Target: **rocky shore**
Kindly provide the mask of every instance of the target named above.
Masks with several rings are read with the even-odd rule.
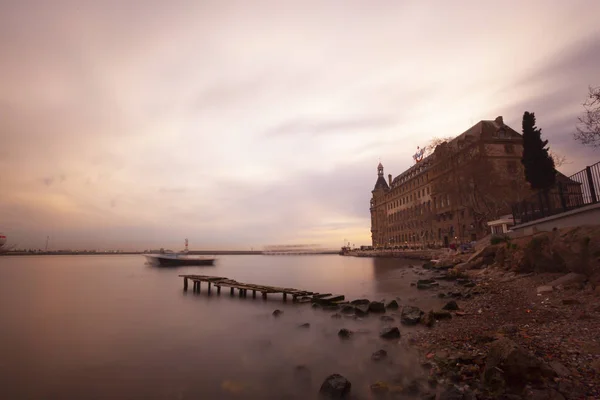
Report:
[[[373,398],[392,399],[414,398],[448,400],[473,399],[540,399],[600,399],[600,231],[599,227],[584,227],[552,232],[515,240],[504,239],[483,247],[475,254],[449,257],[434,264],[430,262],[413,268],[424,278],[414,282],[414,291],[426,291],[445,300],[442,309],[422,310],[401,299],[383,302],[360,299],[344,304],[326,305],[316,303],[312,305],[333,311],[332,318],[379,318],[384,324],[378,336],[385,342],[406,343],[418,352],[420,377],[409,382],[386,377],[372,383],[370,389]],[[326,378],[320,390],[321,398],[362,398],[352,394],[351,383],[342,376],[334,374]],[[371,355],[375,364],[386,359],[387,352],[383,349]],[[354,332],[341,328],[338,340],[352,340]],[[423,329],[408,329],[419,325]]]

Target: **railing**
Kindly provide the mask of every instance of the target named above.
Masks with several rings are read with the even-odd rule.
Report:
[[[540,192],[529,198],[513,205],[512,210],[515,223],[520,224],[537,220],[546,217],[558,214],[588,205],[595,204],[600,201],[600,161],[570,176],[567,180],[558,178],[557,183],[546,192]]]

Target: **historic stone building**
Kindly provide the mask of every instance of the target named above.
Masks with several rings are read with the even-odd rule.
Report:
[[[522,136],[503,122],[502,116],[492,120],[481,121],[451,141],[438,145],[432,153],[423,159],[416,158],[415,164],[393,179],[391,174],[385,179],[383,164],[377,166],[378,177],[373,192],[370,206],[372,241],[373,247],[398,247],[447,246],[476,240],[487,234],[487,222],[509,213],[511,204],[531,194],[525,179],[520,160],[522,153]]]

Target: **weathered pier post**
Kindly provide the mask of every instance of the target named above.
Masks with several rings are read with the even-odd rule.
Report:
[[[232,286],[230,289],[230,295],[233,296],[234,296],[234,289]]]
[[[267,300],[267,292],[265,291],[260,293],[262,293],[262,296],[263,300]]]
[[[238,293],[239,297],[243,297],[243,289],[238,289]]]
[[[211,294],[211,282],[208,282],[208,294]]]
[[[215,287],[217,287],[217,294],[220,295],[221,290],[221,286],[220,285]]]
[[[256,298],[256,290],[251,291],[253,292],[252,297],[255,298]]]
[[[188,278],[186,277],[184,277],[184,283],[183,290],[186,291],[188,290]]]
[[[286,302],[287,300],[287,293],[285,292],[283,292],[283,301]]]

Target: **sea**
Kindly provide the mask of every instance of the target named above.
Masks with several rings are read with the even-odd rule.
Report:
[[[268,299],[232,296],[226,288],[218,296],[215,290],[209,295],[204,284],[201,293],[185,292],[180,274],[200,274],[227,277],[242,282],[291,287],[324,293],[344,294],[346,299],[397,300],[401,304],[416,305],[425,310],[441,306],[442,302],[434,293],[417,290],[411,283],[416,281],[422,262],[404,259],[352,257],[333,255],[285,256],[253,255],[219,256],[215,266],[160,268],[148,265],[142,255],[89,255],[45,256],[0,256],[0,399],[311,399],[316,397],[325,378],[333,373],[341,374],[351,382],[354,399],[370,398],[370,385],[377,381],[407,383],[422,373],[409,339],[416,328],[399,325],[398,312],[387,312],[397,320],[385,323],[376,315],[360,318],[331,319],[332,312],[312,308],[310,304],[283,303],[281,294],[271,294]],[[379,338],[379,331],[388,324],[399,326],[402,334],[401,340],[387,341]],[[381,349],[388,351],[388,357],[381,362],[371,361],[371,353]],[[336,335],[342,327],[355,332],[350,339],[342,340]],[[284,312],[277,318],[271,315],[276,308]],[[299,327],[308,322],[310,327]]]

